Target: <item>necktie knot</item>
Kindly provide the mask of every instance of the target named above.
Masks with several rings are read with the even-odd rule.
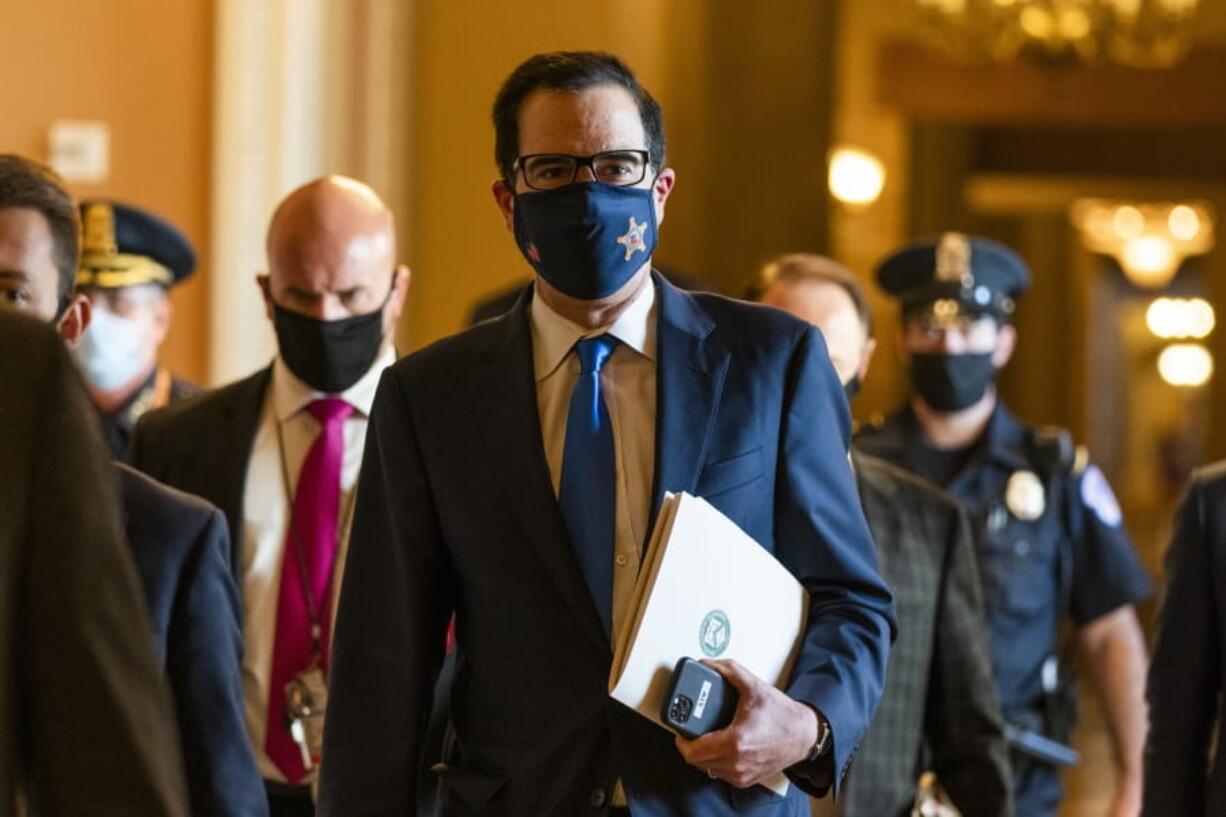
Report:
[[[583,339],[576,343],[575,348],[579,358],[581,375],[599,373],[618,343],[617,339],[607,334]]]
[[[328,397],[315,400],[306,408],[312,416],[325,428],[341,423],[353,413],[354,407],[339,397]]]

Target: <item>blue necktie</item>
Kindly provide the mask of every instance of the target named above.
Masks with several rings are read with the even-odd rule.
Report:
[[[600,371],[618,342],[608,334],[581,340],[574,346],[580,360],[580,374],[571,399],[565,437],[559,499],[560,508],[578,561],[606,633],[611,633],[613,552],[614,548],[616,481],[614,445],[610,419],[600,386]]]

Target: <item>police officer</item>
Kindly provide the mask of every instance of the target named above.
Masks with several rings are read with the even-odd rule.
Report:
[[[90,300],[92,315],[89,330],[72,353],[87,382],[90,397],[103,422],[106,438],[114,456],[123,456],[133,426],[142,413],[198,392],[197,387],[176,377],[158,363],[157,352],[171,325],[171,305],[166,290],[191,275],[196,265],[195,252],[186,237],[172,225],[147,211],[108,200],[92,200],[81,203],[82,255],[76,283],[78,291]]]
[[[910,246],[887,258],[876,271],[879,285],[900,301],[903,316],[902,349],[915,390],[908,404],[880,424],[863,430],[856,439],[862,449],[906,468],[944,487],[966,507],[976,533],[993,668],[1012,751],[1015,798],[1018,817],[1055,814],[1061,797],[1060,766],[1077,760],[1067,745],[1076,693],[1059,660],[1067,643],[1081,649],[1101,700],[1114,742],[1119,774],[1111,815],[1136,814],[1140,802],[1141,760],[1146,720],[1144,698],[1145,648],[1133,605],[1150,593],[1150,585],[1123,527],[1121,511],[1101,471],[1088,462],[1083,448],[1075,450],[1066,431],[1032,428],[1012,416],[996,397],[995,376],[1010,358],[1017,338],[1009,319],[1030,278],[1024,262],[1007,247],[985,239],[950,233]],[[1068,638],[1060,637],[1066,618],[1074,625]]]

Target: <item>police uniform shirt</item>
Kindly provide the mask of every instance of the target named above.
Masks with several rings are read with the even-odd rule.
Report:
[[[990,654],[1005,717],[1033,710],[1042,703],[1042,666],[1055,649],[1066,596],[1069,615],[1080,627],[1124,605],[1141,601],[1151,593],[1151,584],[1124,529],[1121,511],[1102,473],[1093,465],[1078,474],[1068,469],[1045,477],[1032,459],[1032,432],[998,404],[980,441],[976,443],[960,470],[942,486],[965,505],[975,530],[990,638]],[[909,405],[877,429],[865,428],[855,440],[864,450],[923,475],[926,464],[918,447],[924,443],[921,429]]]
[[[267,705],[269,700],[279,592],[293,492],[304,461],[319,432],[319,423],[304,409],[314,400],[324,396],[299,380],[278,355],[273,370],[252,448],[244,494],[242,572],[244,654],[242,668],[247,729],[262,778],[285,783],[285,777],[266,752]],[[396,360],[390,349],[352,387],[338,395],[356,409],[343,426],[344,451],[341,472],[341,513],[352,506],[350,499],[360,471],[368,418],[382,371]],[[339,589],[347,550],[350,519],[340,519],[341,533],[332,581],[333,598]],[[278,425],[285,444],[285,469],[289,474],[283,473]],[[336,604],[328,614],[335,618]],[[286,475],[291,482],[287,495]]]
[[[110,413],[100,414],[105,438],[114,458],[121,459],[125,456],[134,425],[145,412],[162,407],[169,403],[190,397],[200,392],[200,388],[189,382],[173,376],[164,367],[156,366],[145,382],[122,404]],[[160,383],[165,378],[166,385]]]

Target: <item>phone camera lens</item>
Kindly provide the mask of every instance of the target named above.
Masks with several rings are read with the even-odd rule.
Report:
[[[687,722],[690,716],[693,704],[689,697],[682,695],[676,695],[671,702],[669,712],[670,719],[675,723],[681,724]]]

